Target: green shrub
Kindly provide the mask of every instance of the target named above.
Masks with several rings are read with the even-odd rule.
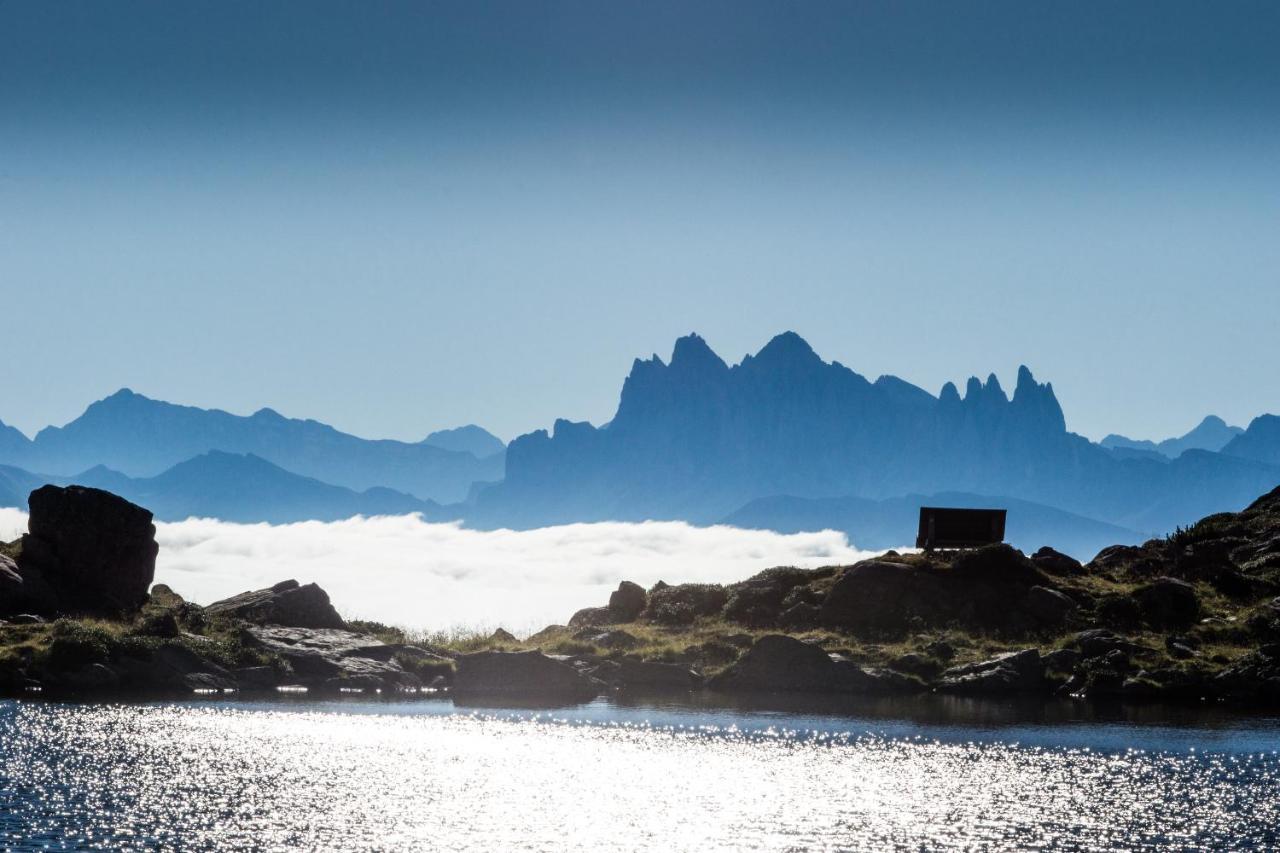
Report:
[[[55,670],[73,670],[89,664],[107,662],[119,644],[119,639],[113,632],[98,624],[60,618],[54,623],[47,655],[48,665]]]

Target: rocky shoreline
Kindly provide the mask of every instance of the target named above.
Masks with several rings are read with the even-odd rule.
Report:
[[[888,554],[853,565],[810,570],[775,568],[730,585],[622,583],[604,606],[586,608],[522,641],[506,632],[433,643],[377,623],[344,620],[319,586],[288,581],[201,607],[153,581],[156,550],[150,512],[101,490],[47,486],[32,494],[30,533],[0,548],[0,693],[21,696],[174,696],[292,692],[452,697],[460,704],[508,703],[569,704],[616,692],[854,697],[935,693],[969,696],[1069,697],[1132,702],[1207,702],[1268,708],[1280,705],[1280,488],[1242,512],[1212,516],[1165,539],[1106,549],[1086,565],[1045,547],[1029,557],[1005,545],[950,554]]]

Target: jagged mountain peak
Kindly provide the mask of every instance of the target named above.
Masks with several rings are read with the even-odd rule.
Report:
[[[788,364],[822,364],[822,360],[805,340],[794,331],[787,331],[773,337],[753,358],[757,364],[773,365]]]
[[[695,332],[676,340],[669,367],[686,369],[693,368],[707,367],[717,370],[728,370],[727,365],[710,347],[704,339]]]

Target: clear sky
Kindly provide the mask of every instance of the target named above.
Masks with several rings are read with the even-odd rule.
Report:
[[[0,418],[27,431],[68,420],[121,385],[160,398],[247,413],[264,405],[370,436],[420,438],[435,428],[476,421],[507,438],[563,417],[606,421],[634,356],[668,355],[675,336],[696,330],[732,362],[786,328],[802,333],[820,353],[872,377],[890,372],[936,392],[943,382],[995,371],[1009,387],[1020,362],[1054,383],[1072,429],[1096,438],[1112,430],[1150,438],[1181,432],[1212,411],[1235,423],[1280,407],[1280,5],[1270,2],[591,2],[0,2],[0,296],[4,319]]]

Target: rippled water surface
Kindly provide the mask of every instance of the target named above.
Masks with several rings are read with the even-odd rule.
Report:
[[[1256,718],[1185,726],[1125,721],[1010,721],[950,723],[935,718],[878,712],[864,716],[597,705],[562,711],[456,710],[448,703],[307,703],[69,704],[4,702],[0,712],[0,849],[615,850],[757,849],[761,850],[972,847],[1081,849],[1264,848],[1280,845],[1280,723]]]

